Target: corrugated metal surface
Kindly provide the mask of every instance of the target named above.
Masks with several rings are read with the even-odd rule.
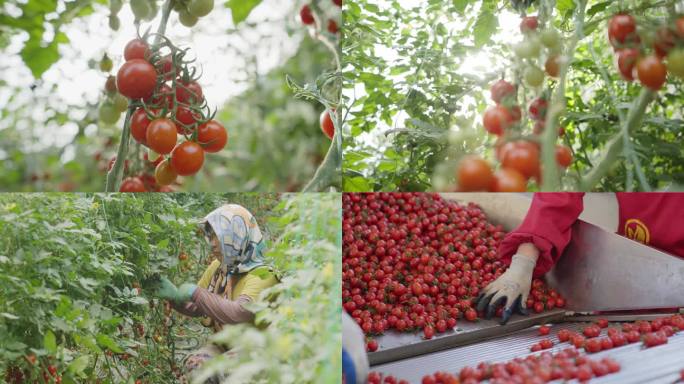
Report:
[[[455,372],[466,366],[474,366],[481,361],[498,362],[528,355],[530,346],[544,337],[538,335],[537,326],[508,335],[477,343],[372,367],[371,370],[393,375],[408,380],[412,383],[420,383],[421,378],[425,375],[439,370],[451,372]],[[591,355],[593,358],[612,357],[621,364],[622,368],[619,373],[592,380],[592,383],[674,383],[679,376],[680,370],[684,369],[684,332],[669,338],[668,344],[643,350],[640,342]],[[552,326],[551,333],[548,337],[556,341],[555,334],[561,329],[579,330],[587,323],[563,323]],[[552,352],[569,347],[568,342],[553,346]]]
[[[486,320],[482,319],[477,322],[471,322],[463,321],[458,324],[456,330],[451,330],[442,334],[438,334],[430,340],[424,340],[422,332],[412,333],[399,333],[390,331],[383,335],[375,338],[379,345],[379,350],[369,354],[369,360],[371,365],[381,364],[469,344],[477,343],[483,340],[508,334],[512,332],[524,329],[536,324],[542,324],[546,322],[559,321],[564,317],[565,311],[561,309],[556,309],[539,314],[531,314],[527,316],[514,315],[508,323],[503,326],[499,325],[499,320]]]

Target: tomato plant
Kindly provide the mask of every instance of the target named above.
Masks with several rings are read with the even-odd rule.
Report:
[[[267,5],[261,1],[216,3],[210,0],[121,0],[69,3],[65,9],[50,2],[30,4],[12,0],[3,6],[11,8],[11,17],[0,18],[3,32],[8,39],[25,34],[15,45],[2,44],[4,61],[0,77],[3,97],[0,103],[3,137],[0,147],[3,169],[0,173],[0,189],[17,191],[40,190],[116,191],[126,177],[140,177],[149,191],[224,190],[242,186],[251,190],[301,191],[316,174],[310,190],[340,189],[341,137],[332,141],[319,131],[318,117],[323,110],[339,111],[342,78],[339,73],[341,18],[341,7],[331,0],[307,1],[312,15],[320,20],[315,25],[303,26],[297,19],[302,2],[286,0],[274,12],[262,12]],[[208,149],[202,172],[194,177],[180,177],[170,186],[155,185],[153,176],[156,165],[143,158],[147,152],[145,124],[137,124],[131,115],[142,109],[152,121],[154,116],[172,120],[178,131],[178,142],[197,140],[199,126],[214,119],[230,131],[231,142],[218,152]],[[210,51],[197,51],[188,43],[210,38],[228,45]],[[106,186],[107,160],[113,156],[129,162],[128,170],[115,166]],[[225,21],[224,28],[211,28],[211,16]],[[337,125],[341,127],[342,112],[331,114]],[[123,17],[122,9],[136,17]],[[106,30],[107,16],[113,31]],[[132,74],[125,69],[141,70]]]
[[[301,359],[307,369],[333,377],[341,370],[339,355],[340,343],[329,336],[339,330],[339,313],[330,303],[340,296],[334,264],[339,262],[339,195],[310,195],[282,197],[276,194],[186,194],[133,196],[125,194],[47,194],[43,195],[1,194],[0,199],[0,243],[4,244],[0,257],[0,309],[3,314],[0,325],[4,340],[0,347],[0,375],[9,383],[42,381],[45,374],[49,382],[94,383],[143,381],[148,384],[178,382],[182,373],[183,359],[209,338],[211,330],[171,310],[169,304],[155,299],[147,280],[160,273],[175,282],[196,281],[205,269],[209,254],[206,244],[196,233],[196,219],[227,201],[243,205],[253,213],[272,243],[273,252],[267,253],[290,286],[272,288],[278,302],[254,301],[259,319],[277,326],[233,330],[237,333],[250,333],[245,340],[254,340],[254,331],[267,338],[267,346],[275,360],[291,350],[302,351],[301,345],[312,339],[316,340],[317,349]],[[293,237],[298,239],[298,251],[313,250],[316,256],[291,257]],[[290,358],[279,366],[269,364],[270,373],[284,372],[294,361]],[[303,276],[315,276],[315,282],[299,283]],[[322,300],[310,298],[311,289]],[[249,352],[240,359],[251,360]]]
[[[343,42],[348,64],[344,71],[349,83],[344,92],[350,103],[343,169],[345,191],[459,191],[458,169],[461,158],[472,154],[488,162],[493,172],[510,167],[502,163],[497,149],[509,142],[533,142],[539,147],[526,157],[527,165],[538,164],[538,175],[515,168],[527,178],[526,190],[632,191],[676,188],[684,182],[680,169],[684,164],[684,155],[676,145],[683,132],[679,112],[684,64],[683,8],[676,1],[644,2],[633,0],[618,2],[561,2],[545,0],[501,2],[464,1],[417,9],[395,0],[362,0],[345,12],[345,33],[354,37]],[[374,34],[376,20],[386,20],[382,34]],[[655,167],[643,163],[645,153],[659,165]],[[557,148],[564,148],[557,160]]]

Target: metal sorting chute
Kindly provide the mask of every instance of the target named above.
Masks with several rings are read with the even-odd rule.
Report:
[[[547,275],[547,281],[567,299],[568,309],[576,311],[599,311],[674,308],[684,307],[684,260],[613,233],[583,221],[578,221],[573,227],[572,240],[555,266]]]

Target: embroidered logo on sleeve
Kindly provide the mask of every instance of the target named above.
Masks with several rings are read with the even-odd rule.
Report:
[[[641,221],[637,219],[628,219],[625,223],[624,232],[626,237],[644,244],[649,244],[650,240],[650,233],[648,227]]]

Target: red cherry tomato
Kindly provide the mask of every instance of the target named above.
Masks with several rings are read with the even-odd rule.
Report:
[[[144,100],[147,104],[160,109],[165,107],[168,110],[172,109],[173,105],[173,92],[170,86],[164,83],[162,83],[158,89],[154,92],[154,96],[147,100]]]
[[[639,79],[642,85],[654,91],[659,90],[664,84],[666,80],[667,68],[657,56],[647,56],[637,61],[636,68]]]
[[[225,128],[217,120],[212,120],[199,126],[197,139],[198,141],[206,152],[213,153],[220,151],[225,147],[228,137]]]
[[[546,99],[540,97],[536,99],[531,102],[528,109],[530,114],[530,117],[535,120],[545,120],[546,112],[548,107],[548,103]]]
[[[129,177],[124,179],[120,187],[119,192],[146,192],[146,189],[141,179],[137,177]]]
[[[144,109],[139,108],[132,114],[130,122],[131,135],[133,136],[135,140],[144,145],[146,145],[147,141],[146,136],[148,126],[150,122]]]
[[[539,335],[548,335],[550,332],[550,327],[545,325],[542,325],[538,330]]]
[[[637,60],[639,56],[639,50],[634,48],[629,48],[621,50],[617,53],[617,65],[621,75],[625,80],[630,81],[634,81],[634,70]]]
[[[491,98],[494,102],[498,104],[502,102],[507,97],[515,95],[515,87],[510,83],[502,79],[496,82],[491,86],[490,90],[491,94]]]
[[[333,123],[331,115],[325,109],[321,114],[319,119],[320,121],[320,126],[322,131],[331,141],[334,135],[334,123]]]
[[[622,45],[629,41],[634,41],[636,36],[636,21],[630,14],[618,14],[613,16],[609,22],[608,29],[609,40],[613,46],[617,47]]]
[[[204,160],[204,151],[200,145],[194,142],[186,141],[185,142],[178,144],[174,149],[171,155],[171,164],[174,170],[181,176],[188,176],[197,173],[202,167]]]
[[[146,139],[148,147],[160,154],[167,154],[171,152],[176,145],[177,139],[177,130],[175,124],[170,120],[166,118],[159,118],[150,122],[146,134]]]
[[[375,352],[378,348],[378,344],[376,340],[369,340],[367,343],[367,350],[370,352]]]
[[[520,27],[521,32],[525,33],[528,32],[535,30],[538,28],[538,20],[536,16],[525,16],[527,17],[523,17],[521,22]]]
[[[553,56],[549,56],[545,62],[545,70],[549,76],[553,77],[557,77],[559,76],[560,68],[560,56],[558,55],[551,55]]]
[[[195,124],[200,117],[194,112],[190,109],[184,106],[178,105],[176,112],[176,121],[180,124],[176,124],[177,129],[179,134],[189,134],[192,126]],[[183,128],[183,125],[188,126]]]
[[[153,94],[156,85],[157,75],[156,71],[152,65],[146,61],[141,59],[133,59],[123,64],[119,70],[116,77],[118,90],[123,95],[131,99],[148,98]]]
[[[161,58],[158,64],[164,77],[164,80],[168,81],[169,80],[176,76],[177,72],[173,67],[173,59],[170,54]]]
[[[561,145],[557,145],[555,150],[556,158],[557,163],[563,168],[567,168],[572,162],[573,157],[570,149],[566,146]]]
[[[303,24],[307,25],[311,25],[315,23],[314,17],[310,8],[308,5],[305,5],[301,8],[300,13],[300,17]]]
[[[515,169],[528,179],[535,176],[539,175],[540,171],[539,154],[539,150],[537,146],[529,141],[520,140],[515,142],[517,144],[507,149],[503,155],[502,166],[508,168]]]
[[[463,158],[459,163],[457,171],[458,183],[460,191],[488,191],[493,187],[494,181],[494,175],[488,162],[476,156],[471,155]]]
[[[503,168],[495,171],[495,181],[493,189],[493,192],[523,192],[527,190],[527,178],[515,169]]]
[[[337,23],[334,20],[330,19],[328,21],[327,30],[332,34],[336,34],[338,31],[338,27]]]
[[[513,121],[513,117],[509,109],[501,105],[497,105],[486,110],[483,116],[483,125],[488,132],[499,136],[503,134],[505,129],[511,125]]]
[[[600,352],[602,349],[602,344],[600,339],[598,338],[592,338],[588,340],[587,340],[584,346],[584,349],[589,353],[593,353]]]
[[[124,57],[126,61],[137,59],[147,60],[150,56],[150,52],[149,45],[143,40],[138,38],[132,40],[128,42],[124,49]]]
[[[203,96],[203,92],[201,87],[198,83],[193,81],[186,84],[180,82],[176,84],[176,99],[180,102],[191,104],[199,104],[201,101]]]
[[[662,60],[675,46],[675,35],[670,29],[666,27],[662,27],[657,31],[654,44],[654,49],[657,56]]]

